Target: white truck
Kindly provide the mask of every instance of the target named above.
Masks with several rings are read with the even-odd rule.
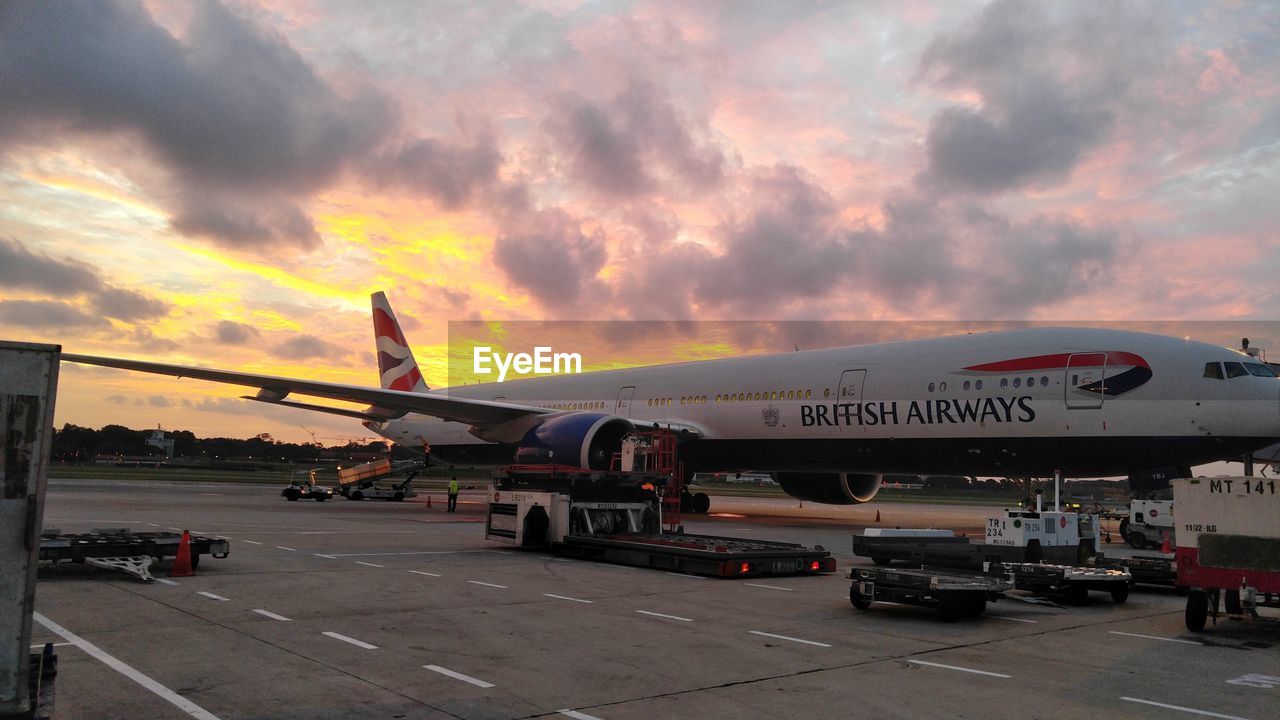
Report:
[[[1135,549],[1142,549],[1150,545],[1162,546],[1166,537],[1172,546],[1176,541],[1176,529],[1173,510],[1174,502],[1170,500],[1131,500],[1129,514],[1120,522],[1119,529],[1120,536]]]
[[[1197,632],[1202,631],[1210,614],[1216,619],[1223,598],[1226,613],[1256,615],[1256,607],[1280,607],[1280,479],[1252,477],[1218,477],[1173,480],[1174,499],[1179,508],[1176,560],[1179,586],[1189,588],[1185,617],[1187,629]]]
[[[1028,548],[1028,561],[1034,562],[1044,557],[1043,548],[1072,548],[1076,559],[1080,563],[1095,555],[1099,540],[1099,527],[1094,516],[1075,512],[1045,510],[1038,512],[1028,509],[1007,509],[1002,514],[987,517],[985,543],[989,545]]]

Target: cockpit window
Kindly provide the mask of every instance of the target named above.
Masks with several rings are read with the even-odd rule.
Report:
[[[1244,366],[1250,375],[1258,377],[1268,377],[1273,378],[1277,377],[1276,372],[1269,366],[1259,363],[1245,363]]]
[[[1247,376],[1248,373],[1240,362],[1224,362],[1225,369],[1227,378],[1233,378]]]
[[[1217,362],[1210,362],[1205,365],[1204,378],[1220,379],[1224,378],[1221,366],[1221,364]]]

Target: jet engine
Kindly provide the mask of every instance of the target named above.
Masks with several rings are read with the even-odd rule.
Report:
[[[846,505],[868,502],[875,496],[880,488],[883,476],[878,474],[821,472],[779,472],[774,474],[777,482],[786,493],[798,499],[827,504]]]
[[[613,454],[620,451],[623,437],[634,430],[634,424],[628,419],[615,415],[585,412],[571,412],[549,416],[526,433],[517,447],[515,461],[519,464],[559,464],[599,470],[609,470]]]

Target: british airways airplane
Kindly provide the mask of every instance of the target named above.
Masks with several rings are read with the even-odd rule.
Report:
[[[625,435],[638,428],[660,426],[677,431],[687,472],[771,471],[787,494],[817,503],[850,504],[872,500],[885,474],[954,474],[1021,477],[1133,475],[1171,466],[1189,475],[1189,466],[1242,456],[1280,439],[1280,381],[1270,366],[1242,353],[1208,344],[1158,335],[1102,329],[1048,328],[969,335],[633,368],[432,390],[428,388],[384,294],[372,295],[381,389],[124,359],[65,354],[63,360],[260,388],[251,400],[354,417],[393,442],[431,448],[432,455],[456,462],[560,464],[606,470]],[[317,397],[368,405],[362,409],[342,409],[294,401],[289,396]]]

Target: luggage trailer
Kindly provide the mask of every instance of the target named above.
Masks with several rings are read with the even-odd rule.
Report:
[[[496,473],[486,524],[486,538],[519,546],[547,549],[559,555],[714,577],[750,577],[831,573],[836,570],[836,562],[822,546],[811,548],[791,543],[690,534],[677,525],[665,531],[661,490],[679,497],[679,490],[668,484],[671,476],[648,472],[596,471],[564,466],[510,466]]]
[[[41,564],[56,565],[71,562],[118,570],[131,574],[146,582],[151,582],[150,565],[177,556],[182,534],[170,532],[147,532],[133,533],[127,528],[111,528],[95,529],[88,533],[62,533],[59,529],[43,530],[40,541],[39,560]],[[192,569],[198,567],[201,555],[208,555],[219,559],[228,557],[230,548],[229,540],[193,534],[189,536]]]

